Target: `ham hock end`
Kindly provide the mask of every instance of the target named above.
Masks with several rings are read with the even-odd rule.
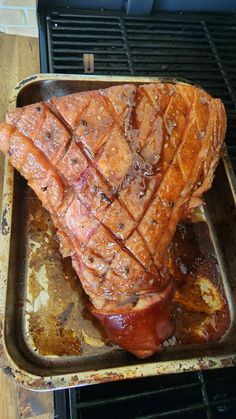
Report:
[[[220,156],[226,128],[226,117],[223,103],[218,99],[214,99],[201,89],[184,83],[152,83],[138,86],[133,84],[119,85],[102,90],[82,92],[19,108],[7,115],[7,123],[0,123],[0,149],[8,156],[11,163],[25,178],[51,216],[57,230],[63,257],[71,257],[74,268],[90,301],[90,310],[100,322],[112,342],[143,359],[162,349],[162,343],[174,333],[175,328],[171,313],[171,305],[174,293],[174,280],[168,270],[167,250],[173,238],[177,224],[200,204],[204,192],[210,188],[216,166]]]

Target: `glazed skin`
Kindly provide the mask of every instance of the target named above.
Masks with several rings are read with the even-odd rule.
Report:
[[[162,342],[174,333],[174,323],[171,317],[171,303],[174,292],[173,280],[169,275],[166,260],[166,252],[175,232],[177,223],[201,203],[201,196],[211,185],[215,168],[219,159],[226,128],[225,110],[221,101],[210,97],[207,93],[193,86],[182,84],[157,83],[138,86],[130,84],[111,87],[103,90],[78,93],[62,97],[55,97],[48,101],[19,108],[7,115],[7,123],[0,124],[0,149],[9,156],[10,162],[23,175],[51,215],[58,232],[61,253],[65,257],[71,256],[73,265],[90,300],[90,310],[99,319],[111,341],[140,357],[147,357],[160,350]]]

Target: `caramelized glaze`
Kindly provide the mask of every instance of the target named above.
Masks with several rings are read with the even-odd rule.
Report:
[[[34,301],[42,290],[42,286],[37,276],[40,267],[44,266],[47,277],[49,299],[46,304],[35,311],[31,309],[29,316],[29,332],[31,336],[34,349],[40,354],[45,356],[58,355],[80,355],[90,353],[101,353],[105,350],[111,350],[113,345],[109,341],[100,324],[91,313],[88,307],[88,299],[83,290],[69,258],[63,259],[59,251],[59,242],[55,240],[56,232],[46,212],[30,191],[30,200],[29,235],[30,239],[40,251],[35,250],[35,246],[30,245],[29,260],[31,272],[28,283],[28,295]],[[176,347],[197,343],[211,343],[221,338],[226,332],[229,326],[229,311],[222,283],[222,279],[213,246],[207,222],[197,216],[197,211],[190,220],[183,222],[178,225],[172,244],[169,250],[169,260],[168,265],[176,284],[176,291],[172,307],[174,318],[176,322],[176,331],[174,336],[164,343],[165,350],[172,350]],[[218,305],[208,304],[204,299],[198,283],[199,278],[205,278],[212,286],[216,293]]]

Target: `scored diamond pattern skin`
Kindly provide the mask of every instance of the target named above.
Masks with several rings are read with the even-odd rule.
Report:
[[[63,257],[71,256],[73,265],[91,302],[91,310],[101,322],[112,341],[141,357],[146,357],[160,349],[162,341],[173,333],[174,327],[170,314],[170,304],[173,293],[173,282],[168,273],[165,257],[176,228],[177,223],[201,202],[201,195],[210,187],[224,137],[226,125],[225,110],[220,100],[213,99],[201,89],[185,84],[156,83],[138,86],[130,84],[111,87],[103,90],[78,93],[63,97],[55,97],[48,101],[20,108],[8,114],[7,124],[0,124],[0,149],[9,155],[12,165],[21,172],[51,215],[58,232]]]

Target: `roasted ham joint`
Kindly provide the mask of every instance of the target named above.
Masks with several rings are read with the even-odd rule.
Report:
[[[223,103],[218,99],[214,99],[201,89],[184,83],[157,83],[141,85],[126,84],[95,91],[81,92],[18,108],[7,115],[7,123],[0,123],[0,148],[8,157],[11,163],[27,181],[50,214],[56,228],[63,257],[71,257],[73,266],[89,299],[90,310],[102,325],[110,341],[141,358],[145,358],[162,349],[163,342],[174,334],[175,323],[172,317],[172,304],[175,288],[175,279],[168,268],[167,252],[179,222],[201,204],[202,194],[211,187],[214,172],[220,156],[226,128],[226,117]]]

